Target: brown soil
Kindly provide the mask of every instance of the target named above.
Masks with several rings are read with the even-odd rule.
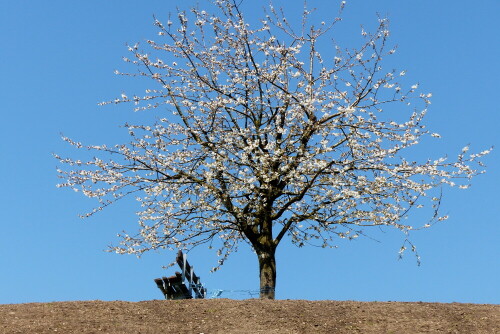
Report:
[[[209,299],[205,300],[194,300],[123,302],[86,301],[0,305],[0,333],[139,333],[143,334],[178,333],[308,333],[413,333],[500,333],[500,305],[378,302],[278,300],[244,300]]]

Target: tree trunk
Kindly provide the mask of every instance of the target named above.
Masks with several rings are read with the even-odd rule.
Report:
[[[276,275],[276,271],[275,250],[270,250],[268,251],[262,251],[258,252],[259,265],[260,281],[260,299],[275,299]]]

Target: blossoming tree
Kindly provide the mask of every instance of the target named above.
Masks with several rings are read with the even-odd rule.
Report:
[[[324,247],[332,246],[337,238],[357,238],[369,226],[389,226],[400,230],[406,235],[413,230],[447,218],[438,214],[439,190],[444,185],[466,188],[468,180],[481,172],[479,158],[489,151],[468,155],[466,146],[455,161],[442,158],[420,162],[408,160],[404,154],[424,136],[440,136],[428,132],[422,123],[431,94],[417,93],[417,85],[406,88],[400,83],[405,72],[382,71],[382,59],[395,51],[387,48],[388,29],[386,20],[380,19],[373,34],[362,30],[362,45],[355,50],[332,47],[327,55],[320,53],[321,39],[333,31],[339,17],[329,24],[307,25],[310,12],[305,9],[302,24],[295,28],[280,11],[271,7],[256,28],[252,28],[233,0],[214,0],[216,15],[194,7],[189,13],[177,12],[177,23],[154,21],[159,30],[159,41],[147,40],[149,53],[141,51],[138,45],[128,47],[133,56],[124,60],[137,66],[139,72],[119,74],[151,78],[151,86],[143,96],[122,97],[108,103],[133,102],[138,110],[155,109],[160,116],[156,124],[136,125],[127,124],[131,139],[129,143],[112,146],[86,146],[65,137],[70,144],[95,151],[96,157],[86,162],[57,156],[66,167],[58,172],[65,181],[60,186],[81,190],[86,196],[98,199],[100,204],[90,215],[126,196],[135,196],[143,208],[139,215],[139,232],[135,235],[121,235],[122,241],[114,250],[119,253],[139,254],[152,249],[190,248],[205,243],[218,249],[219,265],[244,241],[250,244],[258,257],[261,298],[274,298],[276,282],[275,252],[280,242],[287,240],[300,247],[311,242]],[[428,224],[410,224],[406,219],[411,208],[430,208],[431,216]],[[406,237],[401,251],[412,245]]]

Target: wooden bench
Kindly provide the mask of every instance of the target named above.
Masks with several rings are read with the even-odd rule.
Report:
[[[193,267],[187,262],[187,258],[185,254],[179,251],[176,258],[176,262],[182,270],[182,273],[176,272],[174,276],[158,278],[154,280],[157,286],[162,292],[165,298],[170,300],[181,299],[192,299],[194,294],[194,298],[205,298],[206,290],[200,282],[200,277],[195,274]],[[185,282],[187,279],[187,286]]]

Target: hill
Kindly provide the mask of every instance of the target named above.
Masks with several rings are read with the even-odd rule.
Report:
[[[193,300],[126,302],[83,301],[0,305],[0,333],[100,333],[139,333],[143,334],[180,333],[210,334],[215,333],[396,333],[500,333],[500,305],[383,302],[323,301],[289,300],[246,300],[208,299],[206,300]]]

